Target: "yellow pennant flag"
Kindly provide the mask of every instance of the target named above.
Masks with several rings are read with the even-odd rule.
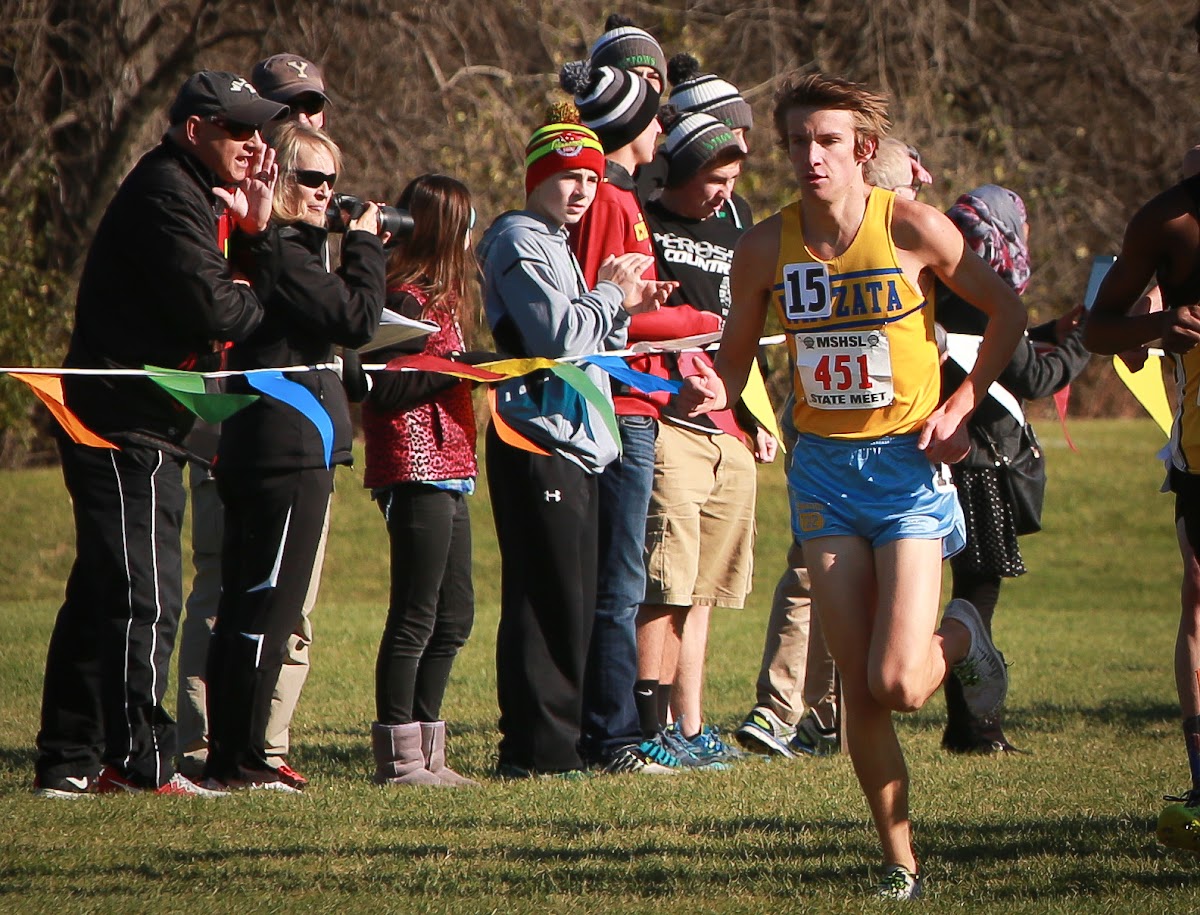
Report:
[[[1131,372],[1118,356],[1113,356],[1113,365],[1118,376],[1166,435],[1170,436],[1173,418],[1162,376],[1161,356],[1149,353],[1143,366],[1138,372]]]
[[[560,364],[553,359],[538,357],[533,358],[514,358],[485,363],[480,363],[477,367],[491,372],[509,377],[516,377],[527,374],[540,369],[556,369]]]
[[[786,453],[781,433],[757,361],[753,361],[751,365],[746,385],[741,395],[741,400],[762,427],[766,429],[777,440],[780,453]]]
[[[12,372],[10,376],[28,385],[36,396],[44,403],[74,442],[86,446],[113,449],[117,449],[117,446],[100,437],[84,426],[80,420],[66,407],[62,385],[61,376]]]

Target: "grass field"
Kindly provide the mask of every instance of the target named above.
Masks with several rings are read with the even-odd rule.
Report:
[[[847,759],[750,761],[728,772],[653,778],[598,778],[576,783],[502,783],[488,779],[496,740],[493,660],[499,566],[485,493],[474,499],[478,612],[475,634],[457,665],[444,712],[452,725],[451,761],[486,785],[469,791],[381,790],[369,783],[373,662],[387,594],[386,533],[355,472],[340,474],[310,678],[295,726],[292,761],[313,783],[305,796],[241,795],[218,802],[122,795],[58,804],[29,795],[45,646],[73,552],[68,502],[56,469],[0,473],[0,912],[592,912],[863,912],[881,907],[865,895],[876,865],[876,843]],[[1196,859],[1157,847],[1152,832],[1162,793],[1184,789],[1187,777],[1170,663],[1178,612],[1178,568],[1169,497],[1158,495],[1160,434],[1147,420],[1074,422],[1079,454],[1069,452],[1051,423],[1042,423],[1051,476],[1045,532],[1023,541],[1030,574],[1005,586],[997,619],[997,640],[1013,664],[1008,735],[1034,755],[1002,759],[948,758],[939,748],[941,695],[900,725],[914,784],[913,811],[930,912],[1186,912],[1200,909]],[[786,505],[780,468],[761,473],[756,588],[749,610],[715,612],[706,695],[710,720],[729,731],[751,705],[767,605],[786,547]]]

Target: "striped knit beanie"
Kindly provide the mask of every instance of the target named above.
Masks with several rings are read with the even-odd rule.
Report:
[[[632,72],[607,66],[593,67],[586,61],[575,61],[564,65],[560,73],[560,84],[564,90],[572,94],[583,124],[595,131],[606,153],[611,153],[629,144],[643,132],[656,117],[661,95],[642,77]]]
[[[590,49],[589,56],[594,67],[607,66],[627,70],[637,66],[650,66],[658,73],[660,81],[665,85],[667,70],[664,52],[656,39],[647,32],[633,25],[632,20],[614,13],[607,18],[605,31]]]
[[[605,172],[605,163],[603,149],[595,133],[583,125],[567,123],[553,123],[542,126],[535,131],[527,144],[525,161],[526,177],[525,184],[527,197],[542,182],[558,172],[581,168],[589,169],[602,179]]]
[[[729,127],[710,115],[699,112],[683,112],[669,105],[663,107],[661,116],[665,135],[662,150],[668,164],[667,187],[679,187],[695,175],[708,163],[727,150],[735,150],[740,154],[743,150]]]
[[[732,128],[752,129],[753,125],[753,115],[750,106],[731,83],[713,74],[701,74],[699,62],[693,57],[685,53],[673,56],[667,67],[668,79],[672,86],[669,98],[671,104],[683,110],[708,114]]]

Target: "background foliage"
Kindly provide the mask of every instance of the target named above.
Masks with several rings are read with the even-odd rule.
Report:
[[[657,35],[669,55],[685,49],[739,86],[755,107],[754,154],[740,189],[763,216],[793,196],[786,165],[773,149],[769,116],[775,80],[791,71],[818,69],[866,82],[890,94],[896,134],[919,147],[938,181],[924,199],[944,209],[962,192],[990,180],[1021,192],[1029,205],[1035,268],[1029,303],[1035,316],[1050,318],[1080,299],[1092,253],[1114,251],[1133,209],[1176,179],[1181,153],[1200,138],[1192,119],[1198,84],[1193,0],[877,0],[862,3],[693,0],[612,3],[608,0],[442,0],[436,3],[334,0],[9,0],[0,34],[0,364],[50,364],[61,356],[70,319],[72,287],[93,228],[121,177],[164,129],[166,105],[187,74],[204,66],[248,73],[257,59],[291,49],[322,64],[335,104],[329,127],[347,152],[348,190],[391,201],[412,176],[431,169],[454,174],[470,184],[484,222],[521,201],[522,146],[549,102],[559,97],[555,75],[563,61],[584,57],[609,12],[621,11]],[[11,464],[33,447],[28,396],[0,382],[0,459]],[[1090,414],[1123,413],[1133,405],[1107,368],[1096,364],[1077,387],[1076,408]]]

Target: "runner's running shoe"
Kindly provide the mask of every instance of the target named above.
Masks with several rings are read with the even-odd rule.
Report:
[[[904,901],[917,899],[921,896],[922,888],[922,881],[919,875],[910,871],[901,865],[893,864],[888,867],[876,888],[876,896],[882,899]]]
[[[1200,852],[1200,791],[1194,789],[1181,796],[1165,796],[1164,799],[1175,802],[1164,808],[1157,821],[1156,835],[1160,843],[1169,847],[1194,852]]]
[[[948,603],[942,620],[953,620],[964,626],[970,634],[971,642],[967,655],[952,668],[963,687],[963,696],[968,708],[977,719],[991,719],[1002,709],[1008,686],[1008,674],[1003,655],[996,648],[977,609],[968,601],[956,599]]]
[[[749,752],[779,755],[790,758],[795,755],[788,745],[796,732],[796,728],[788,726],[771,710],[757,705],[749,714],[743,723],[734,733],[735,739]]]

